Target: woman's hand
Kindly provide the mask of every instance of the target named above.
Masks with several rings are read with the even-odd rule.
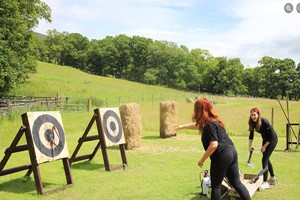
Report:
[[[175,128],[176,131],[180,131],[182,129],[181,125],[176,125]]]
[[[266,149],[266,147],[264,146],[262,146],[261,151],[261,153],[264,153]]]
[[[262,147],[261,149],[261,153],[264,153],[267,147],[267,146],[271,143],[267,141]]]
[[[204,163],[201,158],[198,162],[198,166],[202,168]]]

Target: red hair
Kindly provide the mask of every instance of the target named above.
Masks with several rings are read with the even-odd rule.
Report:
[[[255,107],[251,108],[250,112],[250,116],[248,121],[249,127],[249,131],[254,131],[254,129],[257,131],[259,131],[262,124],[261,119],[261,113],[259,108]],[[258,119],[256,123],[252,121],[254,120],[251,119],[251,114],[252,112],[256,112],[258,115]]]
[[[256,112],[260,117],[260,109],[256,107],[252,107],[254,108],[251,108],[250,113],[252,112]]]
[[[203,131],[204,128],[207,123],[207,122],[214,121],[218,122],[223,127],[225,127],[224,123],[221,120],[213,109],[211,101],[207,98],[198,98],[194,104],[194,113],[192,119],[196,124],[198,126],[200,131]]]

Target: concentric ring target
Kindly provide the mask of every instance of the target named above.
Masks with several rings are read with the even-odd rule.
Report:
[[[103,130],[106,136],[110,142],[117,143],[120,141],[123,135],[122,130],[122,126],[121,121],[119,117],[116,113],[111,110],[107,110],[103,115]]]
[[[63,128],[59,122],[56,118],[52,116],[47,114],[43,114],[38,117],[37,118],[34,122],[32,127],[32,131],[33,139],[35,145],[39,150],[41,153],[47,156],[51,157],[55,157],[59,155],[63,150],[65,145],[65,138]]]

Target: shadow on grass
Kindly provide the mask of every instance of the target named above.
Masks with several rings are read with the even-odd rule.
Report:
[[[275,149],[274,152],[278,152],[291,153],[299,153],[300,151],[297,149],[287,149],[283,150],[279,149]]]
[[[147,139],[151,140],[156,139],[161,139],[160,136],[145,136],[141,138],[143,139]]]
[[[37,193],[35,182],[33,178],[31,177],[24,177],[16,179],[6,182],[0,184],[1,191],[11,192],[12,193],[21,194],[31,192],[29,193],[33,192],[34,194],[38,194]],[[56,187],[58,185],[51,183],[46,183],[44,182],[42,183],[45,191],[43,192],[47,192],[47,188],[52,188],[53,186]]]
[[[104,164],[96,164],[91,161],[87,160],[89,161],[79,162],[72,163],[71,167],[72,169],[85,170],[97,170],[103,168],[104,168]]]
[[[211,198],[207,198],[209,197],[205,194],[201,194],[200,192],[193,192],[195,193],[191,193],[186,196],[191,197],[191,200],[208,200]],[[227,200],[231,199],[228,195],[228,194],[227,190],[223,188],[222,190],[221,188],[221,200]],[[200,187],[197,187],[197,189],[201,190]],[[236,199],[239,200],[239,198]]]
[[[190,194],[192,196],[191,200],[197,200],[202,199],[202,196],[198,193],[194,193]],[[204,200],[205,198],[205,196],[207,200],[207,197],[205,195]]]
[[[209,200],[209,198],[205,195],[201,195],[200,193],[194,192],[196,193],[192,193],[187,196],[191,197],[191,200],[199,200],[200,199],[205,200]]]

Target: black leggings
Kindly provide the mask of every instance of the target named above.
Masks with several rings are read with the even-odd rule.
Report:
[[[221,185],[224,178],[225,177],[227,177],[230,183],[238,193],[240,195],[241,199],[250,200],[251,198],[249,192],[243,183],[241,182],[240,177],[240,173],[238,163],[238,158],[237,153],[234,147],[232,146],[228,146],[228,147],[218,154],[217,158],[213,158],[211,161],[210,173],[211,175],[211,184],[212,190],[211,195],[211,199],[220,199],[221,197]]]
[[[275,176],[272,164],[270,160],[271,155],[273,152],[277,144],[278,140],[276,137],[275,139],[273,139],[267,147],[264,153],[263,152],[262,163],[263,170],[267,165],[268,167],[268,171],[266,171],[263,175],[263,181],[265,181],[265,183],[268,179],[268,172],[269,170],[270,174],[272,177]],[[262,145],[264,145],[266,142],[267,141],[263,141]]]

